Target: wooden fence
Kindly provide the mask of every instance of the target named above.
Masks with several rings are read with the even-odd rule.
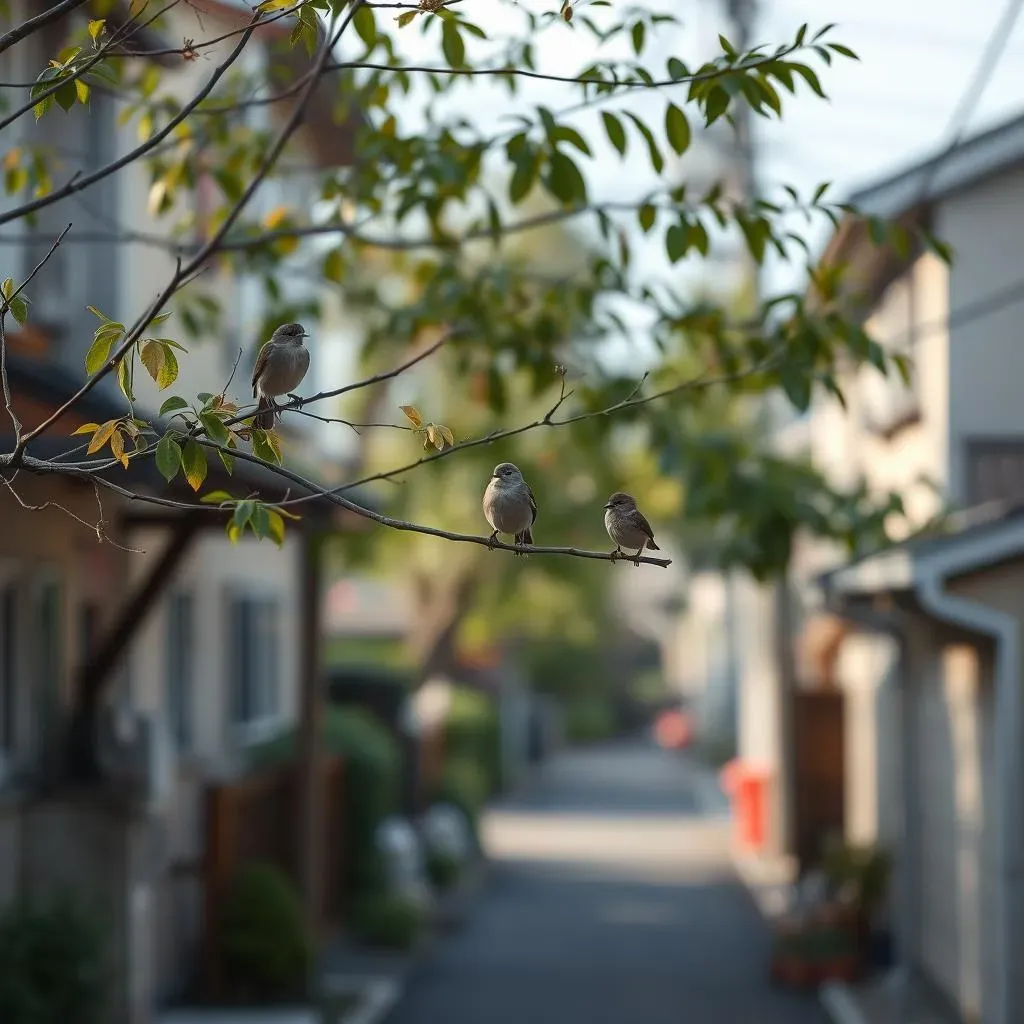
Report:
[[[217,940],[222,912],[232,881],[243,866],[257,861],[273,864],[300,886],[300,859],[298,810],[301,806],[298,765],[292,764],[270,769],[234,782],[209,786],[206,795],[206,851],[204,865],[204,977],[208,995],[215,999],[222,990]],[[327,934],[341,925],[345,890],[344,837],[346,803],[344,758],[338,756],[323,759],[323,848],[320,859],[324,874],[322,888],[323,900],[320,917],[320,931]]]

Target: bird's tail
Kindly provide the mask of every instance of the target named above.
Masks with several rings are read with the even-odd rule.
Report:
[[[659,546],[655,543],[653,538],[648,538],[646,545],[648,549],[657,551],[660,550]]]
[[[276,406],[273,400],[261,395],[259,399],[258,410],[252,421],[254,427],[267,431],[273,429],[277,416]]]

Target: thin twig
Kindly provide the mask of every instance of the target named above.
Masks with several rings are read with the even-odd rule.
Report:
[[[84,4],[87,0],[63,0],[51,8],[25,21],[0,37],[0,54],[24,39],[51,23],[59,20],[72,11]]]
[[[5,406],[14,427],[16,445],[20,444],[22,426],[13,406],[7,371],[7,343],[5,325],[5,318],[13,302],[33,279],[54,254],[73,225],[69,223],[52,244],[49,250],[17,289],[8,297],[0,296],[0,378]]]

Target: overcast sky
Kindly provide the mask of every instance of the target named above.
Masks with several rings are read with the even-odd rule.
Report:
[[[791,39],[803,21],[816,29],[831,21],[837,26],[829,38],[847,44],[861,56],[861,62],[841,60],[819,74],[830,101],[824,102],[804,88],[796,98],[784,93],[783,121],[755,119],[760,182],[765,195],[778,198],[780,185],[787,182],[806,195],[821,181],[832,181],[835,200],[945,144],[948,121],[970,79],[989,36],[1002,14],[1006,0],[801,0],[763,0],[752,41],[777,44]],[[523,80],[518,98],[510,99],[502,86],[478,78],[462,83],[444,104],[489,130],[513,123],[508,114],[543,103],[558,112],[576,101],[576,94],[567,85]],[[571,120],[592,143],[596,158],[582,165],[594,199],[633,199],[658,183],[636,138],[623,162],[605,140],[596,111],[586,111]],[[721,0],[690,0],[680,5],[683,27],[662,27],[643,61],[658,73],[671,55],[693,64],[719,53],[718,31],[730,35]],[[970,133],[1024,111],[1024,20],[1022,16],[969,124]],[[561,75],[575,74],[597,57],[632,57],[627,40],[598,49],[590,33],[557,22],[539,34],[534,45],[538,69]],[[689,261],[672,269],[666,261],[660,233],[636,242],[643,271],[653,277],[713,284],[723,277],[720,265]],[[513,6],[492,0],[468,0],[474,17],[493,39],[522,30],[521,10],[556,11],[559,0],[526,0]],[[417,23],[398,33],[405,53],[426,63],[440,62],[437,20],[423,36]],[[665,92],[638,92],[604,105],[608,110],[632,109],[660,127],[666,100]],[[768,293],[802,285],[802,267],[778,264],[768,267],[764,281]],[[680,180],[697,178],[706,166],[697,144],[675,171]],[[421,107],[403,101],[401,119],[407,131],[425,123]],[[827,236],[827,224],[801,231],[820,249]],[[470,62],[480,61],[496,44],[470,42]],[[644,0],[650,9],[671,9],[674,4]],[[337,351],[329,361],[333,374],[344,357]],[[642,337],[642,310],[633,318]],[[578,0],[577,11],[583,14],[588,0]],[[608,11],[590,12],[607,19]]]

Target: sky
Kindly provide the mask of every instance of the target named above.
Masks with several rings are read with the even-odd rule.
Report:
[[[892,173],[947,143],[949,120],[1003,11],[1005,0],[871,0],[763,0],[751,41],[775,45],[791,40],[804,21],[814,30],[832,21],[837,25],[828,38],[853,48],[861,61],[837,60],[829,69],[813,64],[830,99],[827,103],[803,88],[795,98],[785,93],[783,120],[754,119],[759,187],[766,198],[785,198],[780,186],[788,183],[807,196],[820,182],[831,181],[830,197],[839,202],[857,188]],[[661,10],[676,8],[683,25],[661,27],[642,59],[652,70],[661,71],[670,55],[695,64],[719,53],[718,32],[732,36],[721,0],[687,0],[682,4],[644,0],[646,8]],[[443,107],[489,130],[514,123],[509,115],[542,103],[557,112],[577,101],[572,86],[522,79],[518,96],[512,99],[500,84],[477,77],[444,98]],[[587,111],[570,119],[592,144],[595,159],[581,164],[593,199],[633,199],[659,184],[635,136],[623,161],[605,139],[596,111]],[[1022,15],[967,127],[968,135],[1024,111],[1024,19]],[[600,49],[589,33],[556,21],[534,39],[537,68],[559,75],[574,75],[599,55],[608,58],[633,56],[625,39]],[[634,230],[636,266],[646,276],[711,288],[730,279],[725,264],[691,259],[670,268],[665,257],[661,231],[646,237]],[[537,12],[557,10],[559,0],[523,0],[516,4],[487,0],[471,0],[473,17],[493,40],[522,31],[524,8]],[[420,19],[397,34],[410,60],[440,64],[439,24],[420,32]],[[660,127],[669,90],[638,91],[604,106],[612,110],[631,109]],[[693,147],[672,170],[678,180],[708,183],[714,168],[698,135]],[[762,283],[768,295],[803,286],[803,265],[778,261],[766,268]],[[410,101],[400,106],[403,130],[427,124],[423,106]],[[823,220],[813,227],[800,223],[801,231],[819,252],[830,230]],[[468,41],[469,62],[477,63],[497,44]],[[633,310],[630,318],[642,347],[644,310]],[[324,369],[335,375],[342,357],[337,349]],[[576,11],[583,14],[590,0],[577,0]],[[587,12],[607,19],[609,11]]]

